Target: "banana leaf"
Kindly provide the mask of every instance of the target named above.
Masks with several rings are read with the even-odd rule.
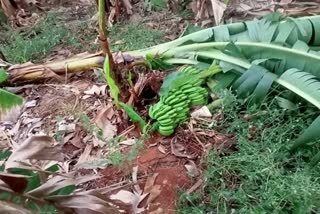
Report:
[[[320,16],[316,16],[296,18],[285,17],[278,13],[274,13],[257,20],[248,21],[217,26],[201,30],[181,37],[175,40],[152,47],[129,52],[126,53],[135,56],[145,56],[146,53],[152,54],[156,54],[160,52],[164,52],[170,49],[190,44],[200,43],[217,42],[258,42],[278,44],[293,47],[297,40],[302,41],[311,47],[311,49],[317,49],[320,44]]]

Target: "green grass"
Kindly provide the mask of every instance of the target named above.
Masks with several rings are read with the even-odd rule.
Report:
[[[113,26],[110,30],[109,34],[111,41],[111,45],[112,51],[123,51],[134,50],[152,46],[160,43],[163,37],[163,33],[161,31],[152,29],[145,27],[142,23],[134,24],[122,24],[124,23]]]
[[[78,20],[69,22],[62,17],[54,13],[49,12],[46,17],[42,19],[38,25],[23,32],[19,32],[18,29],[14,29],[2,23],[0,23],[2,30],[0,30],[0,50],[4,55],[9,63],[24,63],[29,61],[38,62],[42,61],[56,48],[70,49],[73,53],[77,53],[85,51],[94,52],[99,50],[99,44],[95,44],[94,41],[97,37],[98,33],[96,29],[92,25],[91,20]],[[138,49],[154,45],[159,43],[163,37],[163,33],[157,30],[147,28],[142,24],[130,24],[120,23],[110,29],[110,38],[112,51],[122,51]]]
[[[55,47],[60,46],[64,48],[69,48],[76,49],[81,47],[80,41],[76,34],[70,30],[63,24],[58,22],[57,18],[52,14],[49,13],[45,18],[41,20],[39,24],[32,28],[28,29],[24,32],[20,32],[16,29],[12,29],[11,27],[4,25],[5,31],[0,31],[0,42],[1,44],[0,49],[10,63],[23,63],[31,60],[36,61],[46,57]]]
[[[293,139],[311,122],[305,120],[314,112],[287,112],[280,109],[276,106],[270,106],[264,107],[268,113],[257,118],[253,121],[247,122],[240,118],[241,104],[238,103],[226,108],[224,112],[226,117],[225,120],[215,125],[216,129],[223,125],[226,127],[219,131],[229,133],[235,133],[237,140],[237,151],[227,154],[219,153],[212,150],[206,159],[207,167],[205,174],[207,180],[203,192],[189,195],[182,194],[180,204],[179,213],[208,213],[208,212],[219,213],[293,213],[303,214],[320,212],[320,169],[319,165],[313,168],[309,166],[310,157],[314,155],[319,151],[319,147],[313,145],[313,149],[305,150],[291,157],[287,155],[287,149]],[[250,131],[253,127],[258,131],[253,140],[249,141]],[[258,109],[248,110],[255,113]]]

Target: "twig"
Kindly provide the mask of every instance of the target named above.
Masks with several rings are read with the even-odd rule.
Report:
[[[201,146],[204,152],[207,154],[208,152],[206,149],[205,145],[203,144],[197,136],[193,129],[193,127],[190,123],[188,126],[189,130],[192,134],[193,136],[196,140]]]
[[[189,194],[193,192],[200,187],[203,182],[203,179],[200,178],[192,187],[187,190],[188,195]]]

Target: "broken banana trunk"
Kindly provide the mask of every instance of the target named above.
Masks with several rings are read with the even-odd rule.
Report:
[[[6,70],[9,74],[8,83],[15,83],[35,80],[51,78],[56,78],[60,79],[68,74],[82,71],[89,70],[95,68],[103,68],[103,63],[105,58],[101,52],[91,54],[80,54],[68,59],[57,61],[49,62],[42,64],[35,64],[29,63],[14,65],[10,67]]]

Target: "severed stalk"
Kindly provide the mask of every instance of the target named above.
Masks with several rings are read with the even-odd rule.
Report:
[[[104,0],[99,0],[98,10],[99,14],[99,39],[102,51],[105,56],[108,57],[110,69],[110,75],[113,80],[118,84],[119,80],[118,75],[116,75],[116,72],[117,68],[114,61],[113,56],[110,50],[110,48],[107,37],[108,36],[106,28],[106,1]]]
[[[81,54],[65,60],[56,61],[52,62],[48,62],[43,64],[32,64],[28,63],[19,65],[14,65],[10,67],[7,71],[9,74],[8,82],[11,83],[29,81],[37,79],[42,79],[56,77],[61,75],[65,75],[69,73],[73,73],[87,70],[95,68],[102,68],[103,64],[105,58],[101,52],[100,53],[90,54]]]

